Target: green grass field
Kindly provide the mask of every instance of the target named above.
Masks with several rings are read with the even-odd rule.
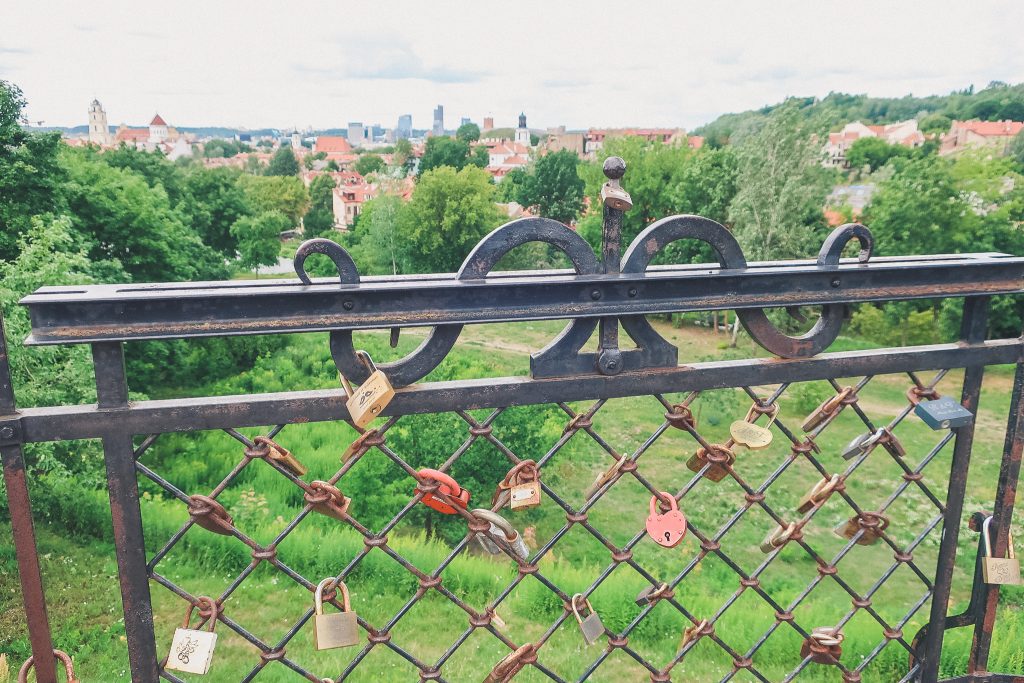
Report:
[[[128,680],[115,562],[109,539],[80,534],[70,540],[61,528],[106,529],[106,493],[67,486],[66,509],[50,509],[38,531],[57,645],[72,653],[84,681]],[[558,321],[466,328],[455,353],[427,380],[526,374],[529,352],[541,348],[562,327]],[[172,395],[278,391],[337,386],[325,335],[304,335],[248,373],[213,386],[178,389]],[[223,432],[162,436],[142,460],[187,493],[206,493],[241,459],[241,446]],[[302,509],[301,491],[265,464],[254,461],[220,497],[241,530],[266,544]],[[225,611],[268,643],[280,639],[313,602],[310,592],[263,563],[230,596]],[[193,594],[219,595],[250,562],[249,550],[239,542],[193,527],[156,570]],[[991,507],[1001,452],[1013,370],[995,367],[986,374],[964,513]],[[279,546],[279,559],[313,580],[338,573],[363,547],[360,536],[340,522],[312,514]],[[416,581],[381,550],[372,550],[348,579],[356,611],[380,627],[416,592]],[[431,663],[468,627],[466,613],[432,592],[392,628],[393,642]],[[611,562],[609,550],[576,524],[539,563],[542,574],[569,594],[586,589]],[[662,425],[664,409],[652,396],[609,401],[594,417],[594,430],[619,452],[633,453]],[[580,506],[588,486],[612,459],[581,431],[544,466],[544,481],[572,506]],[[330,478],[354,432],[344,423],[290,424],[277,439],[310,468],[305,481]],[[561,433],[567,415],[553,407],[509,409],[494,421],[494,434],[521,457],[541,458]],[[561,603],[536,580],[527,576],[498,607],[508,638],[520,643],[538,638],[562,613]],[[357,519],[386,519],[408,501],[414,481],[377,451],[371,451],[345,475],[380,481],[380,494],[354,495],[351,512]],[[444,572],[444,585],[479,610],[516,576],[512,562],[480,554],[474,549],[457,557]],[[650,494],[628,475],[591,509],[590,522],[613,543],[621,546],[643,528]],[[718,557],[702,559],[676,590],[676,599],[699,618],[711,618],[740,587],[735,573]],[[694,477],[684,464],[697,445],[687,433],[670,428],[640,457],[640,472],[659,489],[677,492]],[[710,536],[745,505],[742,489],[729,478],[717,483],[700,481],[680,505],[692,524]],[[15,668],[28,651],[12,550],[6,541],[0,550],[0,646]],[[742,654],[774,624],[772,609],[748,589],[716,620],[716,634]],[[618,632],[640,611],[632,599],[647,581],[625,563],[615,569],[590,598],[606,625]],[[631,635],[629,645],[661,667],[676,653],[685,620],[673,607],[660,603]],[[388,443],[408,462],[441,463],[451,452],[430,415],[400,418]],[[790,545],[760,575],[763,589],[783,606],[793,600],[818,573],[803,549]],[[863,508],[874,509],[897,489],[902,471],[879,447],[848,480],[848,492]],[[701,434],[714,443],[727,440],[730,421],[744,417],[751,400],[739,389],[703,393],[693,405]],[[544,644],[540,660],[565,679],[577,679],[602,648],[586,648],[572,618]],[[508,650],[485,631],[476,631],[441,669],[448,681],[480,680]],[[990,668],[1024,674],[1020,643],[1022,590],[1006,588]],[[766,559],[757,546],[774,524],[756,505],[720,540],[725,551],[750,573]],[[424,538],[422,509],[389,533],[389,544],[426,573],[435,569],[450,550],[444,542]],[[147,546],[152,554],[187,520],[185,507],[142,480]],[[680,362],[760,353],[745,340],[738,350],[721,348],[727,337],[688,324],[658,329],[680,347]],[[893,540],[908,544],[935,515],[935,506],[912,484],[888,510]],[[194,680],[237,681],[258,661],[254,647],[222,625],[211,674]],[[794,613],[805,628],[834,624],[851,609],[850,596],[825,578]],[[840,576],[862,594],[893,562],[891,549],[881,545],[855,547],[838,564]],[[635,560],[656,577],[669,581],[699,553],[699,543],[690,535],[678,548],[664,549],[645,538],[634,550]],[[876,611],[893,624],[924,594],[923,584],[902,565],[873,597]],[[771,680],[781,680],[799,661],[800,638],[785,625],[772,633],[755,657],[755,666]],[[876,423],[885,423],[905,406],[906,376],[875,377],[861,393],[859,404]],[[787,518],[818,476],[806,460],[793,460],[768,490],[767,503]],[[776,429],[773,445],[761,451],[738,450],[737,470],[755,489],[790,458],[789,441]],[[675,680],[716,681],[731,669],[731,661],[717,645],[705,639],[674,670]],[[336,676],[358,649],[315,652],[309,623],[288,645],[288,655],[322,676]],[[804,530],[808,542],[827,559],[845,545],[831,530],[852,513],[836,496],[825,504]],[[376,647],[349,681],[416,681],[415,668],[384,647]],[[565,525],[565,511],[547,500],[540,508],[505,515],[542,545]],[[848,408],[819,440],[822,463],[832,472],[847,468],[837,451],[864,428]],[[843,663],[852,667],[881,641],[880,627],[861,611],[845,627]],[[821,384],[792,386],[780,401],[780,421],[794,431],[829,388]],[[184,612],[180,598],[153,583],[158,647],[163,653]],[[942,437],[912,415],[897,430],[913,468]],[[977,537],[967,530],[961,535],[951,612],[961,609],[968,599]],[[893,643],[864,671],[864,681],[897,680],[906,668],[906,652]],[[398,350],[388,349],[386,333],[357,334],[358,343],[382,363],[417,346],[423,335],[404,331]],[[647,680],[646,672],[622,652],[612,652],[592,681]],[[943,655],[944,676],[964,670],[971,633],[951,632]],[[949,444],[925,469],[925,482],[942,497],[952,450]],[[933,531],[913,554],[926,575],[933,571],[939,531]],[[298,675],[274,663],[256,677],[260,681],[293,681]],[[839,680],[834,668],[810,665],[799,680]],[[495,448],[478,440],[465,460],[505,457]],[[457,419],[443,424],[456,444],[469,436],[467,424]],[[908,641],[927,618],[927,604],[902,629]],[[943,393],[957,394],[962,373],[953,371],[938,386]],[[491,490],[473,490],[473,503],[485,506]],[[451,469],[456,478],[471,475],[461,460]],[[547,680],[536,671],[524,671],[516,680]],[[858,348],[857,341],[841,339],[832,349]],[[521,434],[523,424],[536,425],[535,435]],[[491,411],[473,411],[479,421]]]

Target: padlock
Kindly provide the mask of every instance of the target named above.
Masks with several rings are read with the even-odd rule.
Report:
[[[360,640],[357,614],[351,608],[349,592],[345,583],[341,581],[337,581],[336,588],[341,590],[343,599],[343,612],[324,614],[323,599],[323,592],[326,587],[334,584],[336,579],[332,577],[325,578],[317,585],[314,595],[314,637],[316,649],[323,650],[353,646],[358,644]]]
[[[770,532],[758,547],[762,553],[768,554],[781,547],[787,543],[797,530],[797,523],[791,523],[785,527],[780,526]]]
[[[673,594],[667,583],[663,583],[659,586],[649,585],[643,588],[638,594],[635,599],[635,604],[639,606],[644,606],[672,596]]]
[[[193,522],[200,527],[217,534],[230,536],[234,534],[233,520],[224,507],[216,500],[208,496],[198,494],[190,496],[188,512]]]
[[[598,476],[589,488],[585,492],[585,498],[589,500],[597,491],[610,481],[617,477],[624,464],[629,460],[626,456],[621,456],[619,459],[615,460],[611,466],[605,471],[598,475]]]
[[[999,585],[1021,585],[1020,565],[1014,554],[1012,534],[1008,531],[1007,558],[997,558],[992,556],[991,540],[989,527],[993,517],[987,516],[983,524],[982,529],[985,553],[982,559],[983,580],[986,584]]]
[[[716,444],[711,444],[712,451],[710,453],[703,447],[698,448],[694,455],[687,460],[687,468],[694,472],[699,472],[706,464],[712,463],[703,476],[713,482],[721,481],[729,472],[727,466],[732,464],[735,460],[735,455],[731,450],[722,445]]]
[[[262,436],[258,436],[253,439],[254,444],[268,447],[269,451],[267,457],[274,461],[297,477],[302,477],[307,473],[307,469],[292,453],[269,438]]]
[[[843,450],[841,454],[844,459],[849,460],[867,453],[880,440],[884,433],[884,428],[880,428],[873,432],[869,432],[863,433],[855,437]]]
[[[770,427],[775,421],[779,412],[779,404],[772,404],[769,408],[769,420],[766,426],[761,426],[754,423],[759,415],[755,410],[758,404],[751,406],[745,418],[733,422],[730,427],[730,434],[734,442],[753,450],[759,450],[767,447],[771,444],[773,437]]]
[[[532,643],[527,643],[504,657],[492,670],[484,680],[483,683],[511,683],[517,673],[523,669],[527,664],[527,658],[534,657],[537,645]]]
[[[810,657],[810,661],[821,664],[837,664],[842,652],[841,645],[845,637],[843,633],[836,628],[828,627],[819,627],[812,630],[811,635],[801,644],[800,657],[805,658]]]
[[[506,502],[511,509],[530,508],[538,506],[541,502],[540,472],[534,460],[524,460],[515,465],[498,485],[492,500],[492,507],[504,507]]]
[[[664,492],[659,492],[657,496],[652,496],[649,505],[649,515],[646,521],[646,530],[655,542],[664,547],[673,548],[682,541],[687,531],[687,520],[678,507],[678,503],[675,498]],[[656,506],[659,502],[663,504],[668,503],[669,511],[659,514],[656,510]]]
[[[601,196],[602,204],[611,208],[623,211],[627,211],[632,208],[632,201],[630,195],[620,185],[619,180],[615,179],[608,182],[604,183],[601,189]]]
[[[425,492],[422,501],[427,506],[444,514],[456,514],[457,510],[453,505],[463,508],[467,507],[470,497],[470,491],[461,488],[453,478],[446,474],[434,469],[425,468],[418,471],[418,479],[426,479],[435,481],[439,483],[438,491],[449,498],[452,504],[438,498],[431,492]],[[414,493],[422,493],[418,483]]]
[[[815,483],[810,492],[804,496],[798,504],[797,511],[801,514],[806,514],[818,504],[827,499],[840,483],[842,477],[838,474],[833,474],[831,478],[827,479],[822,479]]]
[[[571,599],[571,608],[582,632],[586,645],[593,645],[605,632],[605,628],[598,615],[593,609],[589,601],[580,594],[574,594]],[[581,611],[586,612],[586,616],[581,615]]]
[[[906,456],[906,451],[901,443],[890,429],[886,427],[882,427],[880,431],[884,432],[877,442],[892,456],[898,458],[902,458]]]
[[[489,553],[495,555],[503,554],[502,548],[496,543],[494,539],[504,540],[514,553],[525,561],[529,555],[529,551],[521,535],[507,520],[491,510],[485,509],[474,509],[470,513],[491,524],[489,530],[484,533],[477,533],[476,538],[479,544]]]
[[[326,482],[317,480],[310,483],[311,491],[307,491],[304,495],[305,502],[312,504],[312,510],[320,514],[342,521],[348,521],[347,513],[352,499],[347,497],[336,487]]]
[[[343,453],[340,459],[341,463],[346,463],[358,453],[362,455],[374,445],[378,445],[383,442],[383,437],[379,437],[378,433],[376,429],[371,428],[366,430],[355,439],[346,449]]]
[[[209,671],[217,639],[214,627],[218,618],[219,608],[213,599],[206,597],[199,597],[196,604],[190,604],[182,626],[176,629],[172,641],[169,655],[164,669],[205,675]],[[197,605],[201,605],[200,612],[206,611],[210,614],[207,624],[209,630],[189,629],[189,623],[193,612]]]
[[[914,406],[914,413],[933,430],[957,428],[971,424],[974,418],[973,414],[950,396],[941,396],[933,389],[921,389],[915,386],[907,390],[907,398]],[[922,400],[926,397],[930,397],[930,400]]]
[[[72,659],[66,652],[54,648],[53,653],[54,657],[62,664],[65,672],[65,683],[80,683],[80,679],[76,676]],[[28,683],[28,676],[35,663],[34,656],[30,656],[22,665],[17,674],[17,683]],[[3,670],[7,672],[6,663],[6,655],[0,654],[0,662],[5,665]]]
[[[834,530],[837,535],[852,540],[862,528],[863,532],[855,543],[861,545],[870,545],[877,542],[889,524],[889,519],[885,516],[878,513],[865,512],[860,515],[856,515],[845,522],[839,524]]]
[[[690,643],[695,641],[702,637],[709,626],[709,623],[705,618],[699,622],[691,625],[685,628],[679,646],[678,650],[681,651],[687,647]]]
[[[352,423],[358,428],[363,428],[375,419],[394,397],[395,391],[385,374],[378,369],[365,351],[358,351],[357,355],[371,370],[370,376],[354,391],[346,378],[341,376],[342,383],[348,398],[346,405]]]
[[[811,432],[819,426],[838,414],[846,404],[849,399],[848,397],[853,393],[853,387],[847,386],[835,395],[824,400],[804,421],[801,428],[805,432]]]

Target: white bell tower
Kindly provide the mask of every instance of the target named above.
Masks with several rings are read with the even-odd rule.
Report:
[[[519,124],[516,130],[514,139],[516,143],[529,147],[530,145],[530,133],[526,123],[526,117],[524,113],[519,114]]]
[[[110,136],[106,113],[98,100],[94,99],[89,107],[88,114],[89,124],[88,139],[90,143],[101,145],[105,145],[110,144]]]

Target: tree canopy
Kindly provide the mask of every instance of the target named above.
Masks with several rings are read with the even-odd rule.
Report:
[[[299,162],[290,146],[282,145],[274,154],[271,159],[266,171],[266,175],[271,176],[297,176],[300,172]]]

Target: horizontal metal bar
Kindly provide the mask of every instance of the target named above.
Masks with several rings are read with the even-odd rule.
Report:
[[[1000,254],[878,258],[865,265],[847,259],[835,268],[821,267],[810,261],[756,263],[738,271],[707,264],[650,268],[646,273],[578,276],[569,271],[504,272],[481,280],[459,280],[451,275],[368,277],[355,286],[320,279],[307,286],[295,281],[120,285],[42,288],[20,302],[30,308],[33,329],[27,344],[87,343],[96,341],[157,339],[314,331],[501,322],[842,303],[1024,292],[1024,259]]]
[[[593,375],[546,379],[511,377],[416,384],[399,390],[382,414],[397,415],[621,397],[710,389],[958,367],[1016,363],[1022,358],[1022,339],[1008,339],[971,344],[951,344],[823,354],[809,359],[756,359],[710,362],[610,376]],[[111,431],[142,434],[348,419],[345,393],[340,389],[145,401],[114,410],[99,409],[94,405],[29,408],[20,412],[24,441],[35,442],[101,437]]]

